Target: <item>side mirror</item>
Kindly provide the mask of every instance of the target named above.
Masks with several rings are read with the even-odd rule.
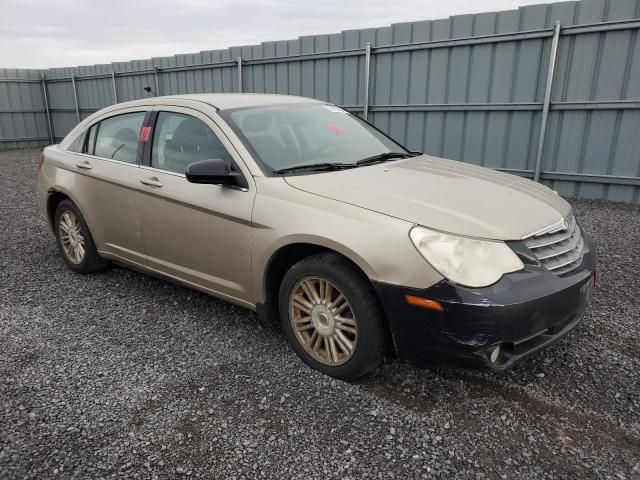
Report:
[[[204,184],[229,185],[238,186],[242,179],[241,174],[231,171],[227,162],[221,159],[207,159],[192,163],[188,165],[185,173],[187,181],[191,183]]]

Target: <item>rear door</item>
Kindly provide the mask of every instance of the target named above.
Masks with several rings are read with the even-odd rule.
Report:
[[[251,176],[233,146],[211,118],[199,111],[190,108],[163,106],[154,111],[152,135],[145,154],[145,164],[140,169],[139,181],[141,186],[139,193],[140,220],[150,268],[207,291],[243,304],[251,304],[251,218],[255,189]],[[248,184],[248,188],[233,188],[214,185],[190,184],[183,175],[189,163],[210,158],[221,158],[228,162],[232,168],[242,173]]]
[[[145,256],[138,214],[136,190],[139,185],[139,166],[138,142],[140,131],[147,115],[151,113],[151,107],[138,107],[123,110],[100,119],[91,125],[78,148],[79,152],[70,152],[74,158],[72,166],[77,173],[72,189],[89,226],[99,251],[111,257],[143,265]]]

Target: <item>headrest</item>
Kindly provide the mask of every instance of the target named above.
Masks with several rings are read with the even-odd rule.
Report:
[[[173,135],[173,140],[188,141],[197,138],[202,139],[208,137],[208,130],[204,123],[194,118],[188,118],[181,122],[176,129]]]
[[[121,144],[123,143],[128,144],[133,144],[138,142],[138,136],[133,129],[129,128],[122,128],[116,132],[113,138],[113,142]]]

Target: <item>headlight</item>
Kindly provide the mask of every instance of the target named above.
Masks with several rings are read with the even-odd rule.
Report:
[[[415,226],[410,233],[410,237],[417,249],[432,266],[446,278],[460,285],[471,287],[481,287],[490,285],[496,282],[505,274],[523,269],[524,265],[511,248],[501,241],[482,240],[452,235]]]

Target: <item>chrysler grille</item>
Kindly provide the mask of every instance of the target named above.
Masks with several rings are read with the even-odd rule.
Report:
[[[524,243],[533,253],[543,266],[557,275],[563,275],[572,271],[580,265],[583,257],[584,243],[580,228],[577,223],[573,214],[570,215],[566,222],[557,226],[553,225],[545,229],[540,233],[534,234],[524,239]]]

